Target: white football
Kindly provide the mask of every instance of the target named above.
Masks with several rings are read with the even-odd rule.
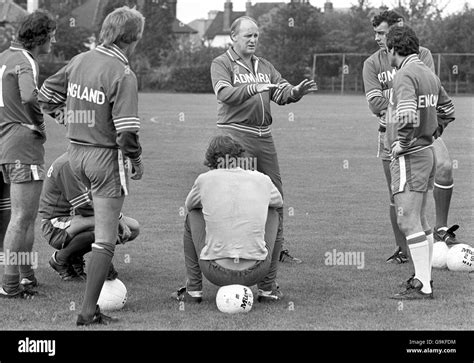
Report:
[[[450,248],[447,257],[447,266],[449,270],[454,271],[462,271],[469,272],[474,271],[474,248],[466,244],[457,244]]]
[[[127,300],[127,290],[123,282],[118,279],[115,279],[110,281],[108,280],[105,281],[103,286],[97,303],[101,310],[108,311],[119,310],[123,308]]]
[[[433,268],[442,269],[448,268],[447,267],[447,256],[449,249],[447,245],[444,241],[440,241],[433,244],[432,266]]]
[[[235,284],[220,287],[217,293],[216,298],[216,302],[218,309],[222,312],[230,314],[243,313],[247,313],[252,309],[253,301],[253,294],[250,288],[242,285]]]

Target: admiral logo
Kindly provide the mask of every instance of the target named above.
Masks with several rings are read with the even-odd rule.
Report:
[[[387,71],[379,73],[378,76],[379,81],[381,84],[385,84],[389,82],[389,81],[393,81],[393,79],[396,73],[396,69],[395,68],[391,71]]]
[[[265,83],[270,84],[270,77],[268,74],[258,73],[256,75],[250,74],[234,74],[234,85],[238,83]]]

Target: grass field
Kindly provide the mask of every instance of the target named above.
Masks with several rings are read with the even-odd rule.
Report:
[[[305,260],[302,265],[280,264],[278,281],[286,297],[279,303],[270,305],[255,303],[250,314],[234,316],[219,313],[215,304],[216,287],[204,282],[204,302],[199,305],[182,305],[170,299],[169,294],[184,283],[184,259],[182,250],[183,212],[184,200],[196,177],[207,169],[202,164],[207,143],[216,130],[216,103],[214,95],[170,94],[140,94],[141,140],[144,149],[145,175],[141,182],[131,181],[131,195],[126,201],[124,212],[141,222],[141,235],[132,243],[117,247],[114,262],[120,278],[128,288],[129,298],[125,308],[115,314],[122,321],[109,329],[126,330],[467,330],[472,329],[472,274],[433,270],[435,300],[400,303],[388,297],[398,291],[398,283],[409,278],[408,265],[387,265],[384,260],[393,252],[394,244],[388,216],[388,195],[380,160],[376,159],[377,121],[370,115],[364,96],[310,95],[297,104],[280,107],[272,104],[274,119],[273,134],[278,152],[285,193],[285,237],[292,254]],[[0,304],[1,330],[75,330],[75,321],[82,302],[84,283],[63,283],[47,263],[53,250],[40,236],[39,227],[34,249],[39,252],[39,267],[36,272],[45,297],[31,301],[4,301]],[[444,137],[455,163],[455,186],[449,222],[461,225],[458,237],[470,243],[474,234],[473,203],[473,99],[458,96],[455,100],[457,119],[446,131]],[[66,149],[65,129],[51,122],[48,126],[46,161],[47,166]],[[335,249],[339,252],[364,252],[364,267],[326,265],[325,254]],[[433,201],[430,197],[430,217],[433,222]]]

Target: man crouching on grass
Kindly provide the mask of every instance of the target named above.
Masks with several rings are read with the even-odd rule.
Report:
[[[201,303],[202,299],[202,274],[212,283],[218,286],[237,284],[248,286],[258,285],[258,301],[276,301],[281,299],[282,295],[275,280],[276,276],[281,245],[276,239],[280,218],[276,209],[283,206],[282,196],[269,177],[255,170],[245,170],[239,166],[245,158],[243,147],[229,135],[219,135],[212,139],[206,153],[206,164],[211,170],[198,176],[185,202],[187,212],[184,235],[184,250],[187,282],[185,286],[173,293],[172,297],[180,301]]]
[[[57,272],[63,281],[69,281],[86,280],[84,255],[91,251],[95,240],[94,229],[95,225],[94,210],[90,192],[74,174],[70,166],[68,154],[64,153],[54,161],[48,171],[43,187],[39,211],[42,218],[41,227],[45,239],[55,250],[49,261],[50,266]],[[134,219],[121,214],[119,220],[117,244],[124,244],[135,239],[139,234],[139,223]],[[119,276],[111,261],[106,280],[113,280]]]

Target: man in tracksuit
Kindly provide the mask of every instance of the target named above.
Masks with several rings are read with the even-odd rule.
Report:
[[[390,191],[390,163],[391,157],[388,150],[383,147],[386,129],[386,113],[393,85],[393,80],[397,70],[390,63],[387,52],[386,41],[386,35],[390,28],[403,25],[404,20],[402,16],[393,10],[386,10],[375,16],[372,20],[372,24],[375,35],[375,39],[380,49],[364,61],[363,72],[363,78],[367,102],[372,113],[378,118],[379,124],[378,157],[380,157],[390,194],[390,219],[397,247],[393,255],[387,258],[386,262],[399,264],[408,262],[408,252],[405,237],[398,227],[397,220],[397,214],[394,201]],[[435,140],[433,146],[436,156],[437,165],[433,192],[436,214],[436,224],[433,232],[435,240],[443,240],[448,243],[456,243],[454,231],[459,227],[455,224],[448,229],[448,214],[454,185],[452,164],[449,152],[442,138],[443,129],[439,128],[434,136]],[[434,72],[434,63],[432,55],[429,49],[419,46],[418,58]]]
[[[439,79],[419,58],[419,41],[413,30],[406,26],[391,28],[387,35],[387,46],[390,63],[398,69],[394,78],[393,91],[386,117],[387,121],[386,147],[390,150],[392,160],[390,164],[391,180],[391,190],[396,205],[399,228],[405,235],[416,274],[407,281],[404,291],[393,296],[397,299],[432,299],[431,265],[433,249],[433,235],[425,214],[427,195],[427,191],[433,187],[436,164],[436,159],[432,145],[436,131],[454,120],[454,107]]]
[[[272,117],[270,107],[270,101],[283,105],[298,101],[309,92],[316,89],[316,82],[304,79],[298,86],[293,86],[283,78],[270,62],[255,55],[259,34],[258,26],[255,20],[249,17],[240,17],[234,21],[231,27],[231,38],[233,45],[223,54],[213,60],[211,67],[212,84],[218,101],[218,119],[217,126],[224,132],[229,134],[241,144],[248,153],[257,159],[257,170],[268,175],[283,196],[282,183],[276,151],[271,132]],[[283,240],[283,208],[278,208],[281,220],[277,239]],[[287,250],[283,250],[280,259],[291,258]]]

